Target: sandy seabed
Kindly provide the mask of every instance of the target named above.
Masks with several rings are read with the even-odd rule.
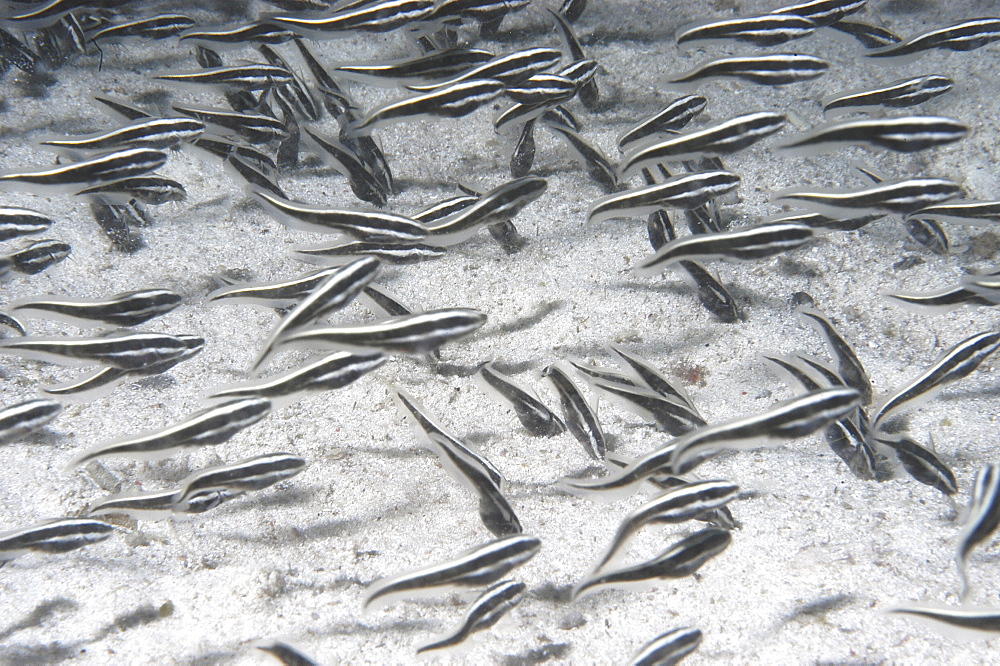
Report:
[[[606,591],[570,603],[568,591],[590,571],[623,515],[644,501],[641,494],[610,504],[565,495],[552,486],[560,477],[598,471],[572,436],[531,438],[508,410],[486,397],[463,370],[490,359],[558,404],[538,371],[553,361],[577,356],[610,367],[605,345],[617,342],[681,380],[709,423],[760,412],[795,393],[764,367],[758,354],[827,353],[820,338],[793,315],[792,294],[806,291],[852,344],[872,377],[878,402],[959,340],[997,325],[991,308],[965,308],[943,314],[912,314],[880,296],[880,292],[932,290],[955,284],[965,271],[994,269],[1000,238],[987,227],[946,226],[954,250],[935,256],[910,240],[897,221],[886,218],[857,232],[829,234],[786,256],[749,263],[709,263],[741,303],[746,321],[724,325],[703,309],[677,272],[641,279],[629,270],[650,251],[642,220],[586,223],[587,207],[602,193],[561,139],[539,129],[534,173],[548,179],[548,191],[514,220],[529,245],[508,257],[485,232],[434,262],[385,269],[378,281],[412,308],[472,307],[490,317],[480,333],[443,349],[441,364],[400,356],[343,390],[302,398],[220,445],[149,463],[112,458],[76,471],[63,469],[77,453],[116,437],[164,427],[205,406],[205,394],[241,379],[277,318],[273,310],[204,302],[221,273],[270,282],[309,270],[288,249],[329,239],[287,229],[253,203],[212,158],[188,149],[173,153],[161,173],[186,185],[187,200],[151,209],[153,225],[140,231],[147,247],[130,256],[113,251],[81,200],[7,192],[0,203],[33,208],[57,220],[47,235],[72,244],[71,257],[37,276],[16,276],[3,286],[0,304],[41,295],[96,297],[147,287],[173,288],[187,300],[143,329],[204,336],[205,351],[161,377],[135,382],[91,402],[70,404],[44,432],[1,449],[0,531],[78,512],[112,490],[164,489],[195,469],[281,450],[304,457],[310,468],[292,480],[193,517],[134,525],[135,532],[62,556],[27,555],[0,570],[0,663],[247,664],[271,661],[253,647],[260,640],[288,639],[321,663],[409,663],[417,648],[459,623],[467,597],[450,594],[362,613],[365,585],[379,578],[441,561],[492,538],[478,519],[475,499],[446,475],[395,412],[390,389],[398,385],[416,397],[453,432],[479,447],[510,481],[509,499],[526,531],[543,542],[539,554],[511,575],[527,584],[527,597],[499,626],[470,638],[462,651],[430,657],[443,663],[622,663],[646,641],[676,626],[699,627],[705,640],[686,663],[1000,663],[998,640],[960,641],[883,611],[905,602],[957,603],[956,539],[974,475],[986,463],[997,462],[997,358],[905,418],[909,434],[935,448],[959,480],[955,502],[907,477],[880,483],[855,479],[817,435],[773,449],[724,455],[699,467],[699,476],[734,480],[744,492],[730,507],[740,525],[729,548],[690,578],[656,583],[649,591]],[[997,44],[970,53],[935,52],[902,67],[866,60],[854,41],[825,30],[787,48],[830,59],[831,70],[819,79],[774,89],[717,79],[698,88],[710,101],[698,127],[756,109],[785,112],[790,133],[822,123],[821,100],[832,93],[929,73],[953,77],[955,90],[923,105],[922,113],[954,116],[973,130],[963,142],[909,156],[851,147],[815,157],[788,157],[772,151],[773,138],[724,160],[743,182],[719,211],[736,226],[779,213],[770,196],[787,187],[862,187],[851,162],[866,163],[895,178],[927,174],[957,180],[973,199],[1000,199],[997,175],[1000,104]],[[190,47],[172,41],[105,47],[103,71],[94,56],[78,57],[41,90],[13,71],[1,83],[0,166],[14,171],[51,164],[52,155],[36,145],[47,137],[107,130],[116,124],[91,99],[96,94],[120,96],[162,113],[179,102],[222,105],[217,94],[163,86],[156,73],[196,68]],[[675,97],[665,82],[727,48],[678,51],[671,36],[692,19],[732,16],[730,3],[692,4],[593,0],[576,27],[589,54],[600,62],[601,107],[593,114],[572,103],[584,125],[583,136],[617,162],[616,136]],[[461,120],[422,120],[377,131],[401,190],[386,209],[405,214],[458,191],[458,182],[485,191],[509,179],[509,158],[516,136],[493,132],[501,102]],[[855,18],[885,26],[904,37],[997,11],[993,2],[873,1]],[[280,186],[301,202],[360,207],[341,176],[306,151],[300,168],[279,175]],[[4,405],[27,399],[80,371],[5,356],[0,371]],[[404,56],[408,45],[399,35],[363,35],[313,45],[327,66]],[[602,401],[600,420],[620,455],[637,456],[668,441],[634,415]],[[508,21],[494,51],[560,43],[540,5]],[[974,604],[1000,607],[997,545],[992,541],[976,550],[970,561]],[[648,527],[633,541],[630,560],[653,556],[693,527]],[[351,88],[362,107],[370,109],[403,93],[358,85]],[[160,2],[156,9],[187,12],[204,24],[220,21],[202,7]],[[32,334],[81,333],[66,325],[30,320]],[[332,318],[345,324],[374,320],[359,304]],[[302,364],[304,353],[285,353],[271,364],[274,372]],[[775,7],[773,2],[738,2],[737,13],[750,16]],[[248,49],[224,53],[228,62],[260,58]],[[278,49],[300,68],[295,48]],[[328,115],[315,127],[333,133]]]

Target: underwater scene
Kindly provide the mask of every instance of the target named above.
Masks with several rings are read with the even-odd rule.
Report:
[[[0,16],[0,664],[658,664],[1000,664],[1000,354],[1000,14],[996,0],[815,0],[782,6],[779,0],[267,0],[232,1],[2,0]]]

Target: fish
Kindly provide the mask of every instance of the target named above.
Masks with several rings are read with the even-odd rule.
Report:
[[[776,446],[787,440],[806,436],[827,425],[851,414],[859,405],[860,397],[856,390],[844,387],[836,387],[808,392],[801,396],[777,403],[762,413],[705,426],[673,440],[635,460],[613,476],[590,481],[564,478],[558,485],[565,491],[576,494],[598,491],[608,497],[629,492],[652,474],[662,470],[675,474],[683,474],[722,450],[747,449],[759,446]]]
[[[991,306],[998,304],[992,300],[985,297],[973,290],[962,286],[953,286],[940,291],[926,293],[922,292],[883,292],[882,296],[898,302],[906,309],[915,312],[946,312],[954,310],[964,305]]]
[[[866,189],[847,191],[829,190],[812,192],[792,189],[780,191],[772,199],[773,203],[792,202],[802,202],[808,207],[823,213],[838,215],[860,209],[907,215],[929,206],[942,203],[960,195],[962,189],[957,183],[944,179],[923,177],[879,183]]]
[[[291,333],[275,344],[279,346],[310,349],[343,349],[349,351],[375,352],[406,354],[425,354],[435,351],[443,344],[463,338],[473,333],[484,325],[487,319],[485,314],[477,310],[465,308],[446,308],[390,318],[373,324],[339,327],[312,328]],[[0,352],[3,343],[0,339]]]
[[[29,552],[52,553],[64,553],[105,540],[111,536],[118,527],[108,523],[87,518],[73,518],[68,517],[47,520],[28,527],[7,532],[0,534],[0,566]]]
[[[632,271],[639,276],[656,276],[666,267],[677,262],[719,258],[746,261],[765,258],[796,249],[815,237],[813,229],[804,224],[778,222],[769,224],[765,223],[728,232],[694,235],[670,241],[652,256],[644,259]]]
[[[533,47],[523,50],[499,55],[448,80],[437,84],[418,85],[408,86],[409,89],[418,92],[425,92],[449,87],[473,80],[497,80],[506,88],[520,83],[558,63],[562,56],[560,50],[544,47]]]
[[[910,215],[918,215],[921,219],[970,225],[975,225],[1000,221],[1000,201],[961,200],[925,207]]]
[[[297,230],[318,233],[343,233],[364,241],[379,242],[413,243],[425,240],[428,235],[427,227],[418,222],[405,216],[375,211],[363,211],[304,204],[285,199],[259,190],[251,191],[251,196],[284,225]]]
[[[867,58],[891,58],[906,62],[930,50],[941,49],[966,52],[978,49],[1000,39],[1000,18],[987,17],[968,20],[948,27],[936,29],[912,38],[901,43],[892,45],[864,54]]]
[[[146,289],[119,293],[102,300],[93,300],[66,298],[58,299],[34,299],[14,301],[9,307],[13,311],[83,326],[106,325],[125,327],[137,326],[171,311],[181,304],[183,297],[172,291],[164,289]]]
[[[182,114],[235,133],[252,144],[260,144],[283,139],[288,136],[288,132],[283,122],[266,114],[240,112],[214,108],[174,105],[170,107],[175,111]],[[204,135],[194,143],[200,147],[207,147],[207,142],[215,139],[210,135]],[[225,155],[231,152],[232,148],[225,150]]]
[[[556,362],[543,369],[542,375],[551,381],[559,397],[563,412],[565,425],[570,432],[583,445],[585,452],[594,460],[604,460],[607,450],[607,441],[596,412],[582,392],[572,380],[564,362]]]
[[[690,397],[684,389],[664,375],[647,361],[617,345],[612,343],[608,345],[608,349],[617,357],[618,364],[625,370],[629,371],[646,387],[664,397],[675,399],[689,408],[696,415],[698,411]]]
[[[706,528],[680,540],[651,560],[639,564],[594,575],[586,579],[573,589],[573,599],[592,593],[599,587],[621,587],[657,579],[683,578],[694,573],[709,560],[724,551],[731,542],[732,537],[729,531],[717,528]]]
[[[8,313],[0,312],[0,326],[4,326],[13,330],[22,336],[26,336],[27,334],[24,324]],[[2,266],[0,266],[0,271],[2,271]]]
[[[724,323],[735,323],[745,319],[735,298],[723,284],[710,272],[697,262],[691,261],[680,261],[679,266],[687,276],[685,280],[694,288],[701,304],[712,314]]]
[[[24,274],[33,275],[41,272],[65,259],[71,253],[71,246],[61,241],[52,239],[46,239],[33,242],[27,246],[8,255],[6,259],[10,261],[10,269]]]
[[[903,220],[903,226],[908,235],[917,242],[936,254],[944,256],[950,252],[950,241],[943,228],[934,220],[912,217]]]
[[[284,641],[278,640],[255,646],[257,649],[269,654],[286,666],[320,666],[320,662],[314,660],[299,649],[291,645]]]
[[[938,456],[909,437],[900,435],[888,436],[883,435],[876,438],[876,442],[892,450],[903,467],[915,480],[932,487],[947,495],[954,495],[958,490],[957,482],[953,473],[949,468]]]
[[[831,112],[844,113],[866,109],[871,106],[879,106],[893,108],[903,108],[917,105],[950,91],[954,86],[954,81],[950,78],[939,75],[928,75],[906,79],[897,80],[879,88],[859,90],[851,92],[835,94],[823,102],[824,115]]]
[[[366,610],[372,607],[373,602],[385,603],[401,597],[411,597],[426,590],[431,591],[447,586],[470,588],[490,585],[498,581],[516,567],[530,560],[539,550],[541,543],[538,538],[528,535],[515,535],[492,541],[469,550],[452,560],[399,575],[378,580],[369,585],[364,604]]]
[[[312,17],[271,15],[267,20],[289,29],[300,35],[314,39],[329,39],[338,37],[340,33],[357,31],[379,33],[391,31],[420,20],[428,19],[435,10],[434,0],[377,0],[373,2],[351,6],[324,16]]]
[[[381,262],[372,256],[355,260],[333,272],[321,282],[282,319],[269,335],[251,366],[251,373],[258,373],[276,351],[275,345],[286,335],[311,323],[329,314],[347,307],[378,274],[381,269]]]
[[[53,220],[44,214],[29,209],[7,206],[0,206],[0,242],[38,233],[47,230],[53,224]]]
[[[334,167],[347,178],[352,191],[359,199],[380,206],[385,205],[392,188],[365,162],[363,156],[342,141],[322,136],[305,127],[304,132],[309,138],[323,153],[322,158],[331,162]]]
[[[775,46],[811,35],[819,27],[812,19],[793,14],[775,14],[748,17],[744,17],[715,21],[702,22],[680,29],[674,38],[678,46],[732,41],[749,44],[759,47]]]
[[[291,248],[291,256],[298,260],[314,264],[338,266],[357,258],[366,257],[373,257],[388,265],[408,265],[441,258],[447,253],[447,248],[434,246],[423,243],[413,243],[409,244],[361,241],[332,245],[298,246]]]
[[[814,79],[826,73],[831,65],[824,59],[809,55],[792,53],[781,53],[756,56],[739,56],[719,58],[702,64],[682,75],[669,81],[671,87],[678,88],[687,85],[695,85],[707,79],[722,77],[727,78],[735,78],[753,83],[773,86],[790,84]]]
[[[478,452],[448,432],[433,419],[422,405],[402,389],[394,388],[394,399],[398,412],[403,416],[424,446],[433,452],[449,475],[479,498],[479,514],[484,525],[496,538],[522,533],[523,529],[516,514],[503,493],[507,482],[497,468]]]
[[[272,407],[271,402],[262,398],[252,397],[235,399],[199,411],[177,423],[162,429],[150,431],[134,436],[126,436],[92,448],[74,458],[66,468],[70,469],[103,457],[118,455],[147,460],[163,459],[170,456],[174,451],[183,448],[223,444],[241,430],[259,421],[269,414]]]
[[[266,90],[275,86],[290,83],[294,77],[288,69],[268,64],[253,63],[248,65],[213,67],[194,71],[169,73],[153,76],[154,80],[202,86],[209,85],[228,91],[257,91]]]
[[[88,35],[88,40],[93,43],[100,41],[115,40],[130,37],[138,37],[156,40],[168,38],[179,34],[195,25],[195,20],[182,14],[162,14],[157,16],[145,17],[110,25]]]
[[[474,377],[476,384],[487,394],[511,406],[520,422],[531,435],[541,437],[551,437],[565,432],[565,426],[555,414],[539,400],[536,394],[512,378],[496,369],[491,361],[482,365]]]
[[[209,30],[198,28],[187,29],[179,37],[180,43],[189,42],[210,44],[214,47],[220,45],[238,47],[248,44],[263,44],[276,45],[285,43],[298,37],[293,31],[275,25],[265,20],[240,25],[226,29]]]
[[[620,217],[632,217],[647,214],[663,208],[691,209],[704,205],[717,197],[732,191],[738,187],[741,180],[739,176],[727,171],[707,171],[688,173],[672,177],[661,183],[633,189],[599,198],[592,204],[588,214],[588,222],[598,222]]]
[[[462,643],[472,634],[492,627],[506,614],[519,604],[524,598],[526,587],[525,583],[510,581],[501,581],[488,588],[468,608],[462,623],[456,630],[447,636],[417,648],[417,654],[449,647]]]
[[[331,275],[338,271],[340,267],[332,267],[317,271],[313,271],[288,280],[278,282],[225,286],[211,292],[208,296],[208,302],[243,303],[255,304],[270,308],[287,308],[297,303]]]
[[[622,520],[613,537],[609,548],[593,570],[595,574],[612,562],[631,537],[647,524],[677,524],[685,522],[707,512],[716,510],[728,504],[739,493],[739,487],[735,484],[722,480],[711,480],[695,482],[677,487],[638,507],[632,511]]]
[[[369,134],[371,130],[401,121],[410,121],[422,118],[439,117],[455,119],[463,117],[469,114],[498,97],[504,91],[504,83],[495,79],[471,79],[436,88],[428,92],[391,103],[372,111],[362,120],[351,127],[352,134]]]
[[[546,124],[544,125],[550,130],[563,137],[582,159],[587,167],[588,173],[594,181],[601,185],[605,192],[613,192],[618,189],[619,185],[615,168],[611,164],[607,157],[599,150],[590,144],[572,129],[558,125]]]
[[[639,173],[640,169],[652,167],[661,162],[677,162],[705,156],[721,156],[741,150],[779,131],[786,122],[785,115],[771,112],[757,112],[739,116],[707,128],[666,138],[660,141],[637,146],[625,154],[619,167],[619,180],[624,181]]]
[[[86,516],[102,516],[112,514],[124,514],[136,520],[161,520],[169,517],[175,513],[181,490],[176,488],[166,490],[137,493],[123,493],[110,496],[88,505],[85,511]]]
[[[576,34],[571,25],[571,21],[561,13],[546,9],[553,18],[571,59],[579,63],[588,60]],[[594,75],[597,65],[596,61],[590,61],[594,63],[593,72],[579,81],[579,87],[578,94],[582,104],[589,110],[596,111],[600,100],[600,93]]]
[[[0,339],[0,353],[11,353],[32,359],[45,361],[62,365],[90,365],[99,363],[126,370],[133,370],[173,358],[185,352],[188,348],[184,340],[176,336],[158,333],[135,332],[131,333],[116,333],[108,336],[95,338],[81,337],[37,337],[33,336],[11,339]]]
[[[48,399],[33,399],[0,408],[0,444],[7,444],[15,442],[40,429],[53,420],[62,410],[61,403]]]
[[[969,133],[969,127],[951,118],[932,116],[904,116],[900,117],[856,120],[827,124],[776,146],[782,152],[793,154],[815,155],[843,145],[858,145],[879,147],[898,152],[915,152],[960,141]]]
[[[899,43],[903,40],[894,33],[882,27],[866,23],[851,21],[839,21],[829,26],[833,29],[855,38],[864,48],[873,49]]]
[[[342,65],[335,69],[343,78],[370,83],[395,85],[399,82],[412,81],[419,84],[426,83],[440,83],[448,80],[472,67],[480,65],[494,57],[493,53],[483,49],[454,47],[434,51],[412,58],[390,61],[381,61],[372,64]]]
[[[189,118],[154,118],[139,120],[120,128],[86,137],[67,139],[54,139],[43,141],[40,145],[53,147],[65,154],[72,155],[94,151],[107,151],[128,148],[144,148],[158,150],[165,150],[196,139],[205,131],[205,123]]]
[[[620,407],[638,414],[645,419],[654,423],[657,428],[674,436],[680,436],[695,428],[706,425],[705,421],[687,405],[671,397],[667,397],[643,387],[623,385],[617,382],[605,382],[600,379],[588,382],[599,394]]]
[[[697,95],[685,95],[671,101],[658,112],[641,120],[624,131],[617,139],[617,144],[622,151],[627,150],[630,145],[647,138],[654,134],[660,134],[668,132],[677,132],[684,128],[688,123],[704,111],[707,106],[707,98]]]
[[[982,466],[976,475],[972,491],[969,508],[965,523],[958,540],[958,548],[956,563],[962,582],[962,595],[963,601],[971,590],[966,570],[969,555],[974,548],[995,533],[1000,523],[1000,465],[990,464]]]
[[[73,396],[89,398],[95,398],[128,380],[134,380],[163,373],[180,363],[198,354],[203,349],[205,341],[203,337],[182,334],[175,336],[185,344],[185,349],[179,354],[137,369],[124,369],[113,367],[103,367],[80,378],[58,385],[39,388],[42,392],[60,397]]]
[[[942,390],[946,385],[964,378],[976,370],[986,359],[1000,348],[1000,333],[986,331],[969,337],[961,341],[946,351],[931,365],[883,402],[871,418],[872,428],[878,430],[887,417],[900,409],[905,405],[914,406],[930,399]]]
[[[511,174],[512,178],[520,178],[528,175],[534,162],[536,145],[534,134],[536,119],[531,119],[526,122],[523,127],[512,154],[510,166]]]
[[[843,18],[860,10],[867,4],[867,0],[808,0],[800,3],[786,6],[771,11],[772,14],[789,14],[801,16],[808,18],[816,23],[818,27],[826,27],[840,22]]]
[[[678,663],[699,646],[702,640],[702,632],[696,628],[683,627],[666,632],[647,643],[629,660],[629,666],[664,666]]]
[[[0,175],[0,189],[24,190],[43,195],[73,193],[84,187],[140,176],[162,167],[167,162],[167,155],[162,151],[144,148],[131,148],[71,163],[37,171]]]
[[[121,205],[134,200],[142,204],[159,205],[169,202],[183,201],[186,197],[186,190],[182,184],[173,180],[157,176],[140,176],[97,185],[80,190],[74,195],[94,198]]]
[[[1000,610],[992,608],[978,608],[962,606],[958,607],[940,607],[910,606],[891,609],[887,612],[914,616],[929,620],[939,628],[943,627],[947,634],[952,634],[951,629],[965,629],[974,631],[978,633],[977,638],[981,638],[984,632],[992,637],[1000,633]]]
[[[813,327],[824,339],[831,351],[838,364],[838,372],[843,384],[857,390],[861,396],[863,406],[871,403],[873,392],[870,378],[850,344],[842,337],[827,317],[817,310],[800,305],[795,311],[802,321]]]
[[[269,399],[277,406],[287,399],[309,393],[339,389],[348,385],[384,364],[386,360],[385,355],[378,353],[357,354],[346,352],[337,352],[325,356],[319,360],[278,375],[255,382],[241,383],[219,389],[210,395],[209,399],[227,399],[249,397],[259,397]]]
[[[194,472],[179,483],[181,490],[176,504],[180,504],[194,496],[208,492],[221,490],[238,493],[261,490],[299,474],[307,468],[306,461],[290,453],[272,453],[242,460],[231,464],[208,467]]]
[[[541,196],[547,190],[547,182],[544,178],[529,176],[507,182],[482,195],[477,201],[459,211],[440,219],[426,224],[427,236],[425,243],[434,246],[449,247],[467,240],[476,234],[484,226],[512,219],[526,206]]]

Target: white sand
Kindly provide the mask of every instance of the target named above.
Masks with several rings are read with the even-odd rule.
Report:
[[[83,204],[67,197],[3,194],[0,203],[37,209],[58,220],[48,235],[72,244],[72,257],[38,276],[14,276],[0,302],[44,294],[95,297],[146,287],[174,288],[189,300],[144,329],[205,336],[205,351],[162,377],[132,384],[91,403],[72,404],[43,434],[3,448],[0,531],[76,512],[103,496],[109,479],[127,490],[164,488],[196,468],[281,450],[307,458],[310,468],[290,481],[192,518],[139,524],[135,533],[61,556],[27,555],[0,570],[0,663],[272,663],[253,643],[283,637],[322,663],[408,663],[418,647],[458,624],[462,600],[448,595],[361,613],[367,582],[443,560],[492,538],[479,521],[474,500],[420,446],[392,407],[390,386],[403,386],[455,433],[478,445],[512,483],[509,498],[527,532],[542,539],[541,553],[511,576],[528,584],[528,597],[499,627],[470,639],[463,654],[437,656],[444,663],[622,663],[646,641],[676,626],[695,626],[704,632],[703,646],[685,663],[1000,663],[998,641],[959,642],[883,611],[903,602],[957,602],[956,508],[937,491],[904,477],[881,484],[856,480],[817,436],[768,450],[722,456],[698,469],[699,476],[737,481],[745,494],[730,507],[741,525],[730,548],[691,578],[660,583],[647,592],[608,591],[570,604],[567,591],[592,568],[621,518],[644,498],[608,504],[562,495],[551,484],[593,467],[573,437],[534,438],[465,376],[441,375],[427,362],[400,357],[344,390],[310,397],[277,412],[220,446],[149,464],[112,459],[80,472],[62,469],[80,451],[121,435],[163,427],[203,407],[209,390],[241,379],[277,316],[248,306],[206,306],[214,275],[237,268],[260,281],[283,279],[310,269],[287,256],[290,246],[326,240],[286,229],[250,202],[214,160],[182,150],[161,171],[188,187],[188,201],[150,209],[156,224],[141,231],[148,247],[130,257],[112,251]],[[998,237],[987,229],[946,226],[956,250],[946,258],[933,255],[908,240],[899,223],[886,219],[855,233],[829,235],[782,259],[712,266],[746,309],[746,322],[724,325],[705,312],[675,271],[656,279],[636,278],[628,270],[650,251],[641,220],[585,224],[588,204],[601,194],[560,139],[540,130],[534,173],[549,179],[548,192],[515,220],[530,245],[509,257],[484,233],[437,262],[385,270],[379,282],[413,308],[474,307],[491,318],[480,334],[443,349],[443,361],[467,367],[493,358],[557,403],[536,372],[552,361],[578,355],[610,366],[604,344],[617,342],[681,379],[709,422],[757,413],[794,392],[763,368],[757,354],[826,353],[819,337],[793,317],[790,295],[807,291],[857,350],[882,400],[955,342],[996,325],[995,311],[969,308],[942,315],[912,315],[879,296],[880,290],[928,290],[955,284],[963,271],[993,268]],[[743,177],[738,202],[722,205],[723,215],[743,224],[776,213],[769,193],[791,186],[862,186],[847,164],[858,159],[896,177],[920,174],[955,178],[973,198],[1000,198],[996,174],[1000,113],[997,44],[971,53],[937,52],[895,69],[859,58],[859,47],[825,31],[788,47],[831,59],[831,72],[815,81],[771,89],[727,81],[707,82],[698,91],[710,98],[701,125],[753,110],[783,110],[801,130],[821,122],[819,100],[834,92],[932,72],[952,76],[957,90],[922,106],[924,112],[954,116],[974,129],[964,142],[910,156],[846,148],[817,158],[783,157],[768,150],[769,140],[724,162]],[[724,48],[679,55],[671,39],[674,28],[690,20],[732,13],[633,0],[592,2],[577,28],[602,69],[599,81],[606,109],[593,116],[574,103],[587,137],[616,161],[615,139],[622,129],[674,97],[663,83]],[[22,170],[52,161],[35,143],[51,133],[85,133],[115,126],[90,100],[97,93],[129,97],[162,87],[148,77],[166,70],[196,68],[188,48],[172,42],[105,48],[104,71],[88,56],[58,71],[45,99],[26,98],[15,71],[2,82],[8,110],[0,116],[0,165]],[[514,136],[495,136],[490,109],[463,119],[397,125],[377,133],[402,189],[387,209],[407,214],[466,185],[486,190],[506,180]],[[966,505],[973,476],[983,464],[996,461],[996,373],[1000,359],[992,359],[967,379],[908,416],[908,430],[919,442],[931,441],[959,479],[958,507]],[[989,2],[925,3],[875,1],[859,16],[907,36],[996,10]],[[303,202],[356,206],[344,180],[308,155],[305,168],[281,176],[280,185]],[[4,357],[3,404],[15,403],[79,371]],[[667,441],[632,415],[602,402],[600,420],[621,454],[638,455]],[[315,46],[329,65],[404,55],[399,36],[364,36]],[[971,560],[974,604],[1000,606],[996,543],[977,548]],[[647,528],[634,540],[630,559],[653,556],[692,527]],[[500,51],[558,42],[554,32],[533,30],[523,38],[488,46]],[[354,93],[367,109],[401,93],[358,86]],[[176,89],[172,100],[220,105],[215,95]],[[345,324],[373,319],[355,304],[332,319]],[[510,22],[513,27],[546,25],[546,14],[536,11]],[[286,353],[271,364],[275,371],[300,364],[305,355]],[[78,330],[32,320],[32,334]],[[742,15],[765,11],[775,2],[739,2]],[[224,54],[228,61],[256,57],[248,50]],[[918,265],[896,270],[895,263],[912,256]]]

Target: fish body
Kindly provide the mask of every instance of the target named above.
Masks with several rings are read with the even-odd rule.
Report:
[[[858,145],[879,147],[898,152],[915,152],[959,141],[969,133],[969,127],[951,118],[931,116],[906,116],[902,117],[854,120],[829,124],[815,129],[800,137],[795,138],[777,147],[786,152],[813,155],[821,153],[832,147],[843,145]]]
[[[974,481],[968,513],[960,536],[956,561],[963,585],[962,596],[967,596],[970,591],[970,586],[966,572],[968,558],[974,548],[995,533],[1000,524],[1000,464],[987,464],[979,470]]]
[[[699,207],[726,193],[733,191],[739,184],[741,179],[738,175],[727,171],[709,171],[689,173],[672,177],[661,183],[629,190],[602,197],[593,203],[588,214],[588,221],[597,222],[619,217],[633,217],[647,214],[665,208],[674,208],[686,210]]]
[[[102,184],[86,188],[76,192],[76,196],[93,197],[111,203],[122,205],[134,200],[141,204],[160,205],[169,202],[183,201],[186,197],[186,191],[182,184],[173,180],[156,176],[141,176]]]
[[[134,370],[178,356],[188,349],[185,341],[176,336],[154,333],[137,332],[120,334],[97,338],[75,337],[26,337],[0,340],[0,353],[12,353],[30,358],[66,365],[86,365],[100,363],[127,370]]]
[[[45,231],[54,223],[50,218],[38,212],[28,209],[5,206],[0,206],[0,242]]]
[[[131,148],[88,159],[34,172],[0,174],[0,188],[11,189],[26,189],[30,191],[45,194],[73,193],[84,187],[144,175],[161,167],[166,163],[167,157],[162,151],[145,148]]]
[[[108,523],[87,518],[60,518],[39,523],[29,527],[0,534],[0,562],[5,562],[16,558],[28,552],[63,553],[104,540],[111,536],[116,527]]]
[[[858,11],[867,4],[867,0],[807,0],[803,2],[782,7],[771,12],[773,14],[788,14],[806,17],[813,21],[820,27],[832,25],[840,21],[845,17]]]
[[[583,446],[587,454],[595,460],[603,460],[607,451],[607,441],[595,410],[582,392],[570,377],[564,362],[557,362],[545,368],[541,373],[552,382],[560,399],[566,427]]]
[[[64,299],[41,299],[16,301],[9,308],[14,311],[64,321],[78,325],[89,326],[102,324],[125,327],[137,326],[173,310],[182,302],[182,297],[173,291],[162,289],[151,289],[119,293],[104,300]]]
[[[641,120],[621,134],[618,139],[617,144],[622,151],[626,150],[628,146],[646,138],[656,133],[676,132],[682,129],[706,108],[707,101],[706,97],[695,95],[685,95],[670,102],[662,109],[656,113]]]
[[[565,431],[565,426],[560,419],[539,400],[536,395],[505,374],[501,373],[490,362],[481,366],[475,377],[476,383],[487,393],[510,405],[514,410],[519,420],[529,433],[535,436],[549,437],[560,434]]]
[[[910,214],[926,207],[942,203],[960,195],[961,187],[952,181],[938,178],[915,178],[897,181],[882,182],[866,189],[851,191],[810,191],[787,190],[777,193],[773,201],[777,203],[787,201],[800,202],[822,213],[837,215],[863,209],[898,214]]]
[[[685,627],[666,632],[644,645],[629,663],[629,666],[664,666],[676,664],[698,647],[702,640],[702,632],[697,629]]]
[[[710,78],[735,78],[753,83],[765,85],[785,85],[814,79],[826,73],[830,66],[828,61],[811,55],[787,53],[769,55],[724,57],[704,63],[690,71],[670,81],[671,84],[688,84],[695,85]]]
[[[345,78],[370,82],[384,82],[390,84],[411,80],[417,83],[439,83],[450,79],[456,75],[490,60],[494,57],[494,53],[482,49],[464,48],[450,48],[430,52],[414,58],[387,62],[380,62],[368,65],[342,65],[335,70]]]
[[[907,79],[897,80],[883,87],[838,94],[824,101],[823,112],[828,113],[832,112],[843,113],[858,110],[863,110],[871,106],[880,106],[892,108],[902,108],[917,105],[950,91],[954,86],[954,80],[940,75],[928,75]]]
[[[1000,18],[986,17],[973,19],[951,26],[930,31],[901,43],[888,46],[882,49],[864,54],[868,57],[877,58],[911,58],[933,49],[944,49],[954,51],[970,51],[978,49],[1000,39]]]
[[[196,471],[180,482],[179,486],[182,490],[176,503],[181,503],[194,496],[208,492],[221,490],[240,493],[261,490],[299,474],[307,467],[306,461],[290,453],[272,453],[243,460],[227,465],[214,466]]]
[[[300,35],[316,39],[328,39],[337,37],[344,33],[361,32],[383,33],[391,31],[420,20],[429,18],[435,10],[434,0],[378,0],[369,3],[357,4],[324,16],[312,17],[276,15],[267,19]]]
[[[485,630],[493,626],[508,612],[518,605],[524,598],[526,587],[524,583],[511,581],[502,581],[491,586],[470,605],[461,624],[451,635],[418,648],[417,654],[461,644],[473,633]]]
[[[0,444],[8,444],[19,440],[43,427],[57,416],[62,410],[62,405],[54,400],[46,399],[32,399],[0,409]]]
[[[152,78],[157,80],[202,86],[207,85],[215,86],[230,91],[262,91],[278,85],[286,85],[293,81],[293,74],[285,68],[267,64],[254,63],[249,65],[213,67],[194,71],[163,74]]]
[[[459,118],[471,113],[499,96],[504,91],[504,84],[497,79],[471,79],[436,88],[428,92],[389,104],[373,111],[351,129],[357,134],[369,134],[371,130],[401,121],[430,117]]]
[[[544,178],[527,176],[503,184],[481,196],[477,201],[452,214],[438,220],[426,224],[428,235],[425,241],[429,245],[446,247],[463,242],[474,235],[485,226],[512,219],[526,206],[541,196],[547,190],[547,182]]]
[[[681,29],[674,39],[678,45],[731,41],[751,44],[760,47],[774,46],[805,37],[813,33],[818,27],[814,20],[794,14],[768,14],[759,16],[737,18],[718,21],[704,22]]]

